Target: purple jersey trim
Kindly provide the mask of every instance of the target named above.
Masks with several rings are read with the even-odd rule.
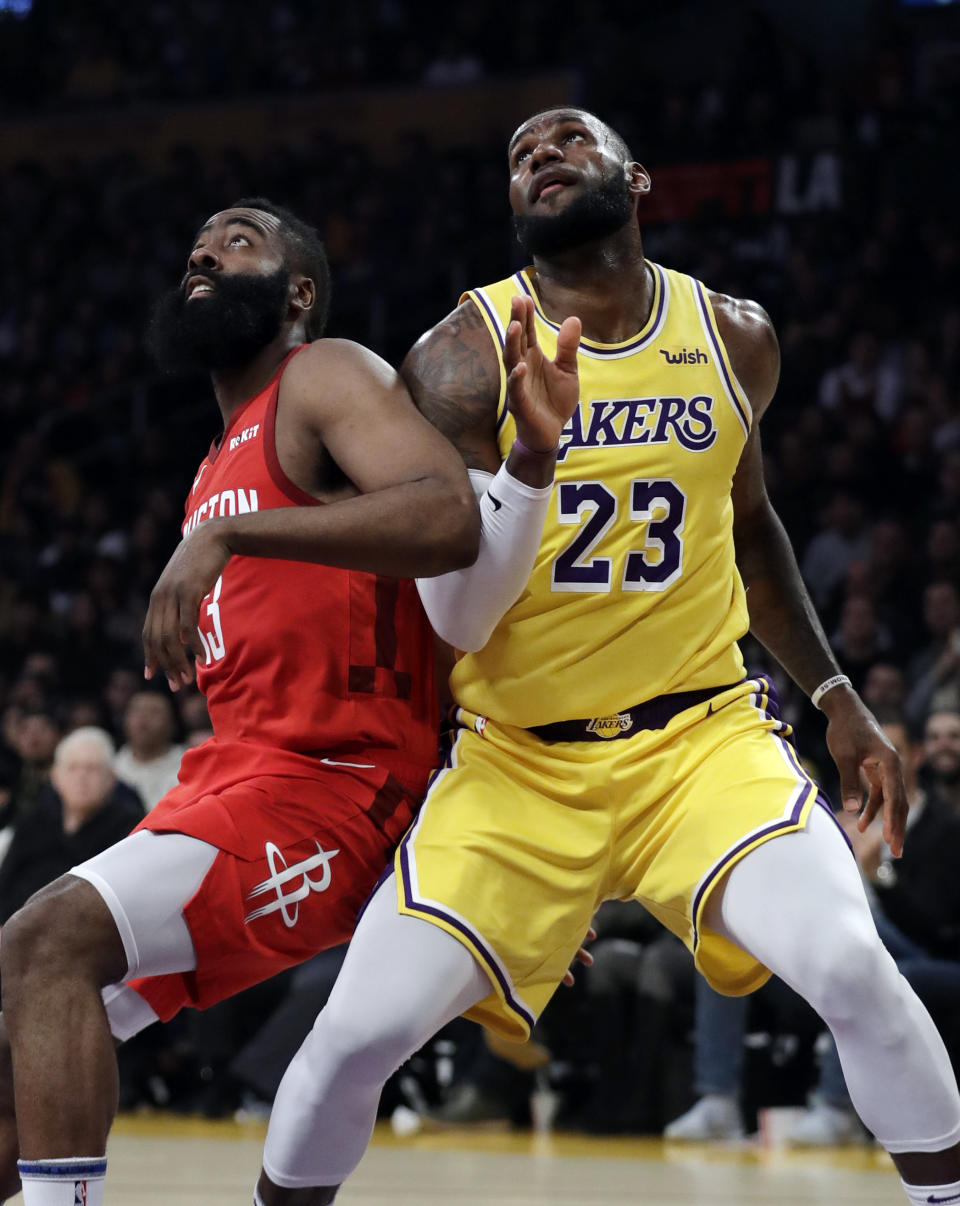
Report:
[[[761,702],[756,705],[766,719],[773,721],[781,728],[770,733],[779,742],[798,778],[804,787],[788,818],[782,818],[751,834],[727,852],[711,870],[695,894],[691,910],[693,930],[693,948],[696,952],[700,937],[698,918],[706,894],[716,881],[747,847],[763,842],[784,832],[796,831],[801,817],[814,795],[813,804],[821,804],[836,824],[828,799],[802,768],[792,744],[783,733],[790,730],[779,718],[779,705],[775,689],[769,679],[760,677],[754,680],[759,684],[759,691],[754,693],[760,696]],[[850,841],[844,833],[845,840]]]
[[[442,908],[416,900],[413,893],[409,864],[410,854],[409,846],[412,830],[403,840],[399,853],[405,906],[421,914],[444,921],[467,939],[468,944],[478,953],[488,974],[495,978],[500,987],[507,1006],[521,1018],[531,1030],[537,1018],[516,998],[509,982],[499,966],[491,950],[475,931],[458,918]]]
[[[657,281],[659,293],[655,315],[648,321],[647,330],[633,341],[616,346],[604,345],[581,339],[580,348],[586,352],[595,356],[616,358],[641,350],[658,335],[662,324],[668,293],[668,287],[661,268],[648,261]],[[548,326],[557,333],[560,329],[559,325],[548,319],[543,312],[537,296],[522,271],[515,274],[515,279],[526,293],[534,302],[536,314]]]
[[[726,385],[731,400],[743,426],[745,433],[749,435],[750,427],[750,418],[744,410],[733,382],[728,371],[725,357],[712,321],[710,317],[710,308],[703,286],[699,281],[695,281],[695,294],[708,335],[713,345],[718,365]]]

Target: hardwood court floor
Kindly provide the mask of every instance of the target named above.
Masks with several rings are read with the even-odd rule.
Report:
[[[883,1152],[862,1148],[796,1153],[740,1148],[679,1145],[644,1139],[602,1140],[563,1134],[526,1134],[460,1129],[399,1140],[381,1125],[360,1169],[338,1197],[338,1206],[575,1206],[836,1206],[904,1206],[905,1201],[890,1160]],[[250,1206],[264,1134],[263,1125],[197,1122],[158,1116],[120,1118],[111,1137],[105,1206]]]

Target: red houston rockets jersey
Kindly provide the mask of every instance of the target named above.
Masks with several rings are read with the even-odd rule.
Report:
[[[200,607],[199,626],[205,657],[197,663],[197,684],[206,696],[216,740],[321,756],[337,751],[366,752],[383,766],[430,767],[436,760],[436,702],[432,636],[413,581],[293,561],[234,556]],[[205,519],[280,507],[322,505],[286,478],[277,458],[274,435],[279,386],[283,370],[298,348],[287,357],[269,384],[241,407],[200,466],[185,506],[184,536]]]

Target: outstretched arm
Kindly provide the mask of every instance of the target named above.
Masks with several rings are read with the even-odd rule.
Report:
[[[437,634],[457,649],[468,651],[483,648],[496,625],[523,590],[535,563],[552,486],[557,447],[563,427],[580,399],[576,359],[580,330],[579,320],[570,318],[560,330],[556,360],[546,359],[538,346],[531,299],[514,297],[503,357],[508,403],[517,427],[517,439],[502,466],[494,432],[501,371],[492,341],[473,302],[467,302],[419,341],[406,359],[402,372],[420,409],[461,449],[480,501],[481,531],[480,552],[471,567],[417,583],[424,606]]]
[[[443,573],[471,562],[476,555],[480,531],[476,506],[462,462],[450,444],[418,413],[398,375],[370,351],[344,341],[324,340],[301,351],[290,363],[281,381],[280,410],[288,445],[314,467],[325,449],[352,484],[349,495],[316,507],[286,507],[205,521],[180,543],[153,591],[143,633],[147,677],[162,666],[173,687],[193,677],[185,645],[200,653],[196,622],[200,604],[233,554],[304,561],[403,577]],[[316,493],[305,469],[297,485]]]
[[[825,682],[841,673],[801,576],[792,545],[768,497],[764,481],[759,421],[773,397],[779,374],[779,348],[768,316],[755,304],[722,297],[712,297],[718,323],[736,373],[752,405],[754,421],[733,482],[734,534],[738,567],[746,589],[751,631],[808,696]],[[902,852],[907,806],[899,759],[868,709],[849,685],[837,685],[823,695],[819,705],[827,717],[827,745],[839,770],[843,808],[853,813],[863,809],[859,824],[862,830],[883,809],[884,836],[896,856]],[[866,806],[862,806],[861,771],[869,785]]]

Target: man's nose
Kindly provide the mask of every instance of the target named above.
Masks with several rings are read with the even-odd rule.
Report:
[[[540,140],[531,153],[531,166],[534,172],[549,162],[563,159],[562,151],[555,141],[545,138]]]
[[[220,266],[220,259],[214,250],[208,244],[194,248],[188,259],[188,270],[215,269]]]

